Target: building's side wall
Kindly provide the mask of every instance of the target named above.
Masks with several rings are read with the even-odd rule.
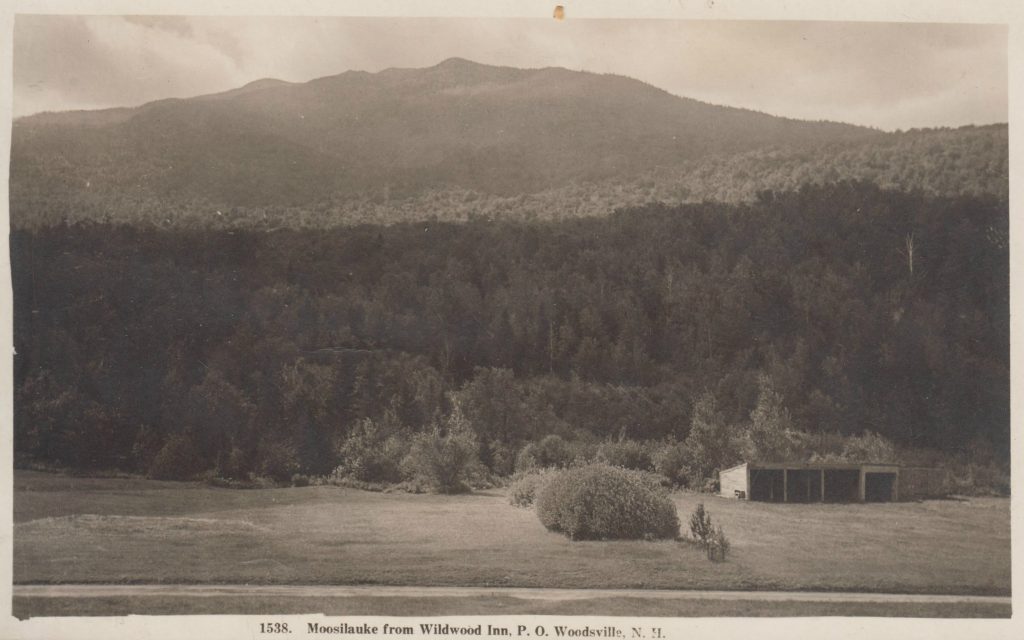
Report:
[[[720,472],[720,495],[729,498],[738,498],[737,491],[741,492],[744,497],[749,496],[749,489],[747,485],[747,465],[744,464],[732,469],[725,470]]]
[[[921,468],[905,467],[900,470],[899,489],[899,500],[909,500],[945,497],[949,492],[949,479],[946,470],[934,468]]]

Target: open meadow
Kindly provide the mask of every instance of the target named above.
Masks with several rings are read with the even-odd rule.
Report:
[[[92,583],[386,585],[659,589],[794,590],[996,595],[1010,594],[1010,547],[1009,500],[994,498],[879,504],[787,505],[743,502],[681,492],[673,496],[683,523],[701,500],[732,541],[732,549],[726,563],[710,563],[699,549],[685,542],[599,541],[575,542],[544,529],[532,510],[512,507],[500,489],[458,496],[375,493],[331,486],[254,490],[222,489],[199,484],[130,479],[82,478],[18,470],[14,494],[14,583],[19,584]],[[792,612],[792,607],[747,606],[750,612]],[[832,611],[871,612],[871,606],[831,606]],[[59,602],[33,604],[29,611],[43,615]],[[168,607],[177,612],[199,611],[182,601]],[[103,604],[95,601],[71,610],[86,613]],[[920,615],[935,615],[935,606],[918,608]]]

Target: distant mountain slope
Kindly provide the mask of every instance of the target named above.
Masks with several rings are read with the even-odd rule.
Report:
[[[389,69],[379,73],[349,72],[301,84],[265,79],[220,94],[150,103],[137,108],[35,115],[14,122],[12,150],[12,220],[19,226],[82,218],[176,225],[183,217],[197,224],[217,224],[226,213],[253,224],[270,216],[289,226],[312,216],[325,225],[349,223],[368,216],[352,212],[374,207],[373,221],[388,222],[409,217],[403,209],[451,218],[450,212],[430,210],[440,194],[460,194],[469,201],[492,202],[538,196],[550,204],[561,200],[567,190],[597,192],[613,183],[635,198],[635,181],[650,181],[671,192],[704,167],[718,166],[728,158],[751,158],[770,150],[794,158],[821,158],[860,145],[886,144],[891,135],[845,124],[797,121],[678,97],[634,79],[554,68],[527,70],[482,65],[455,58],[426,69]],[[742,172],[733,178],[713,177],[743,183]],[[602,198],[612,208],[626,203]],[[1000,164],[998,148],[992,151],[995,166]],[[686,186],[689,195],[702,191]]]

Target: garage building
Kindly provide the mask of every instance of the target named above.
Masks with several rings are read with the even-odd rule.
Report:
[[[948,483],[945,472],[939,469],[916,467],[903,467],[891,464],[830,463],[756,463],[748,462],[721,471],[719,475],[721,496],[768,502],[886,502],[946,496]]]

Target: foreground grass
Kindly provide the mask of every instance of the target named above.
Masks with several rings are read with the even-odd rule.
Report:
[[[444,597],[355,597],[344,598],[236,597],[156,597],[36,598],[15,596],[13,600],[13,615],[21,619],[39,616],[89,616],[207,614],[263,615],[269,614],[286,615],[290,614],[439,616],[446,615],[560,615],[702,617],[723,616],[750,617],[844,616],[955,618],[1010,618],[1011,605],[983,603],[876,603],[768,602],[727,600],[673,601],[646,599],[640,596],[627,598],[600,598],[566,601],[541,601],[498,596],[448,598]]]
[[[463,496],[381,494],[334,487],[316,487],[246,491],[134,479],[84,479],[21,471],[15,474],[14,582],[19,583],[255,583],[441,585],[605,588],[837,590],[922,593],[1010,594],[1009,500],[1001,499],[865,505],[784,505],[749,503],[688,494],[674,496],[683,522],[701,500],[733,542],[728,562],[712,564],[692,545],[676,542],[572,542],[543,528],[532,511],[512,508],[499,490]]]

